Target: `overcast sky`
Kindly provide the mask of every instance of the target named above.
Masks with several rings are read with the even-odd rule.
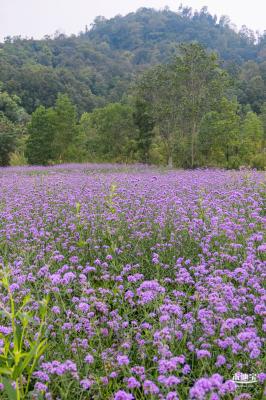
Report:
[[[141,7],[152,7],[159,9],[167,5],[176,12],[181,1],[175,0],[0,0],[0,40],[9,35],[13,36],[17,35],[40,38],[47,34],[52,34],[57,30],[67,34],[76,33],[84,29],[85,25],[89,25],[97,15],[101,15],[109,18],[119,14],[124,15]],[[263,31],[266,30],[266,0],[254,0],[250,2],[243,0],[184,0],[183,4],[199,10],[204,5],[208,6],[209,11],[219,16],[224,15],[228,15],[233,23],[235,23],[238,28],[245,24],[251,29]]]

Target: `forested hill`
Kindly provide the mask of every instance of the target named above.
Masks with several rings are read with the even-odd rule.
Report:
[[[86,29],[77,36],[73,35],[69,37],[59,34],[52,38],[47,36],[44,40],[23,39],[18,37],[4,39],[6,43],[0,44],[0,84],[2,89],[12,95],[17,95],[21,100],[21,105],[28,113],[32,113],[38,105],[54,106],[58,93],[65,92],[76,105],[80,114],[111,102],[120,101],[137,74],[150,66],[161,63],[167,63],[176,52],[178,44],[182,42],[198,41],[208,49],[216,50],[227,69],[234,78],[239,101],[243,104],[250,103],[255,112],[265,100],[266,86],[266,34],[259,37],[245,27],[238,32],[233,29],[228,18],[223,17],[219,20],[204,8],[199,12],[193,12],[188,8],[180,8],[178,14],[167,9],[160,11],[143,8],[134,13],[123,16],[117,16],[109,20],[102,17],[96,18],[90,29]]]
[[[175,49],[176,43],[192,41],[198,41],[208,48],[217,50],[222,59],[229,60],[239,63],[249,59],[253,59],[258,57],[259,49],[255,42],[255,37],[254,33],[245,27],[238,33],[230,27],[230,21],[228,17],[223,17],[218,21],[217,17],[212,15],[208,12],[207,8],[203,8],[200,12],[193,12],[188,8],[183,8],[178,14],[167,9],[161,11],[157,11],[153,9],[141,9],[135,13],[131,13],[124,17],[118,16],[109,20],[100,17],[96,19],[91,29],[86,35],[96,43],[106,42],[112,49],[130,51],[134,56],[132,60],[133,64],[149,64],[155,62],[162,62],[170,56]]]

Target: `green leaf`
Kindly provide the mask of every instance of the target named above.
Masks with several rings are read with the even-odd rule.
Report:
[[[39,359],[42,354],[43,354],[47,347],[47,344],[46,339],[42,341],[39,345],[37,351],[37,358]]]
[[[48,296],[40,302],[40,306],[39,311],[40,317],[42,321],[45,319],[47,312],[47,308],[49,300],[49,296]]]
[[[78,201],[75,206],[76,206],[76,213],[78,214],[79,213],[81,208],[81,205]]]
[[[16,391],[12,386],[10,380],[9,380],[6,378],[1,379],[3,380],[4,388],[4,392],[8,395],[8,399],[11,400],[17,400],[17,396]]]
[[[13,378],[16,379],[22,374],[26,367],[27,368],[29,366],[37,351],[38,346],[37,344],[33,346],[33,347],[28,353],[24,353],[23,357],[24,359],[24,361],[21,360],[14,370],[13,374]]]
[[[80,240],[77,242],[77,246],[81,248],[86,246],[87,242],[86,244],[86,241],[82,240]]]
[[[46,345],[46,340],[43,340],[43,341],[39,343],[35,343],[34,345],[28,353],[23,353],[22,356],[24,359],[24,361],[19,363],[15,369],[13,375],[14,379],[18,378],[23,372],[31,363],[34,357],[38,360],[45,350],[47,346]]]
[[[12,370],[7,368],[4,368],[0,367],[0,375],[6,375],[11,376],[12,374]]]
[[[22,307],[21,308],[25,307],[25,305],[27,305],[31,300],[31,295],[29,294],[25,296],[23,300]]]

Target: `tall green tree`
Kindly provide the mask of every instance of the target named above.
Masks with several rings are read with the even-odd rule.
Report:
[[[178,125],[181,138],[187,136],[190,149],[190,160],[189,167],[194,168],[198,163],[198,150],[197,145],[200,126],[203,116],[209,111],[216,110],[224,94],[228,82],[227,75],[220,67],[216,53],[208,53],[201,45],[194,43],[189,44],[184,44],[180,46],[180,54],[175,60],[174,67],[176,74],[175,85],[180,97],[177,110],[178,114]]]
[[[264,132],[264,141],[266,144],[266,101],[262,106],[260,112],[261,110],[260,117],[262,124]]]
[[[145,122],[150,124],[146,128],[152,129],[152,128],[156,127],[164,146],[164,151],[166,155],[166,161],[169,166],[172,167],[173,150],[173,146],[176,130],[178,103],[180,97],[175,84],[175,73],[171,65],[164,66],[160,65],[150,70],[141,77],[137,84],[136,91],[137,100],[136,105],[139,103],[142,108],[139,112],[140,114],[145,112]],[[147,150],[151,143],[152,133],[156,134],[154,128],[152,131],[141,132],[143,138],[149,139],[146,143]],[[142,128],[144,131],[144,124]]]
[[[16,143],[16,128],[14,124],[1,112],[0,113],[0,164],[1,166],[5,166],[9,165],[11,153],[14,151]]]
[[[265,72],[266,68],[261,64],[251,60],[245,63],[244,63],[240,71],[237,83],[237,91],[238,97],[240,102],[245,105],[249,104],[254,112],[258,113],[262,105],[266,100],[266,76]]]
[[[138,153],[139,160],[146,163],[148,163],[150,158],[149,153],[151,145],[154,135],[154,129],[155,123],[150,111],[148,103],[144,99],[137,98],[135,102],[134,107],[133,117],[134,123],[138,129],[136,140],[136,144]]]
[[[54,110],[55,116],[55,131],[53,143],[53,147],[56,160],[62,162],[71,161],[71,158],[76,157],[76,151],[75,146],[78,134],[77,119],[77,112],[75,106],[66,94],[59,94],[57,98]]]
[[[262,125],[264,134],[263,134],[262,151],[262,156],[265,160],[266,158],[266,102],[262,105],[261,110],[260,118],[262,123]],[[266,167],[266,160],[264,163]]]
[[[81,126],[86,130],[87,138],[87,143],[88,153],[95,155],[97,160],[120,161],[126,161],[133,160],[136,146],[136,128],[133,121],[133,111],[130,105],[118,103],[110,103],[105,107],[94,110],[92,113],[84,115],[81,119]]]
[[[165,151],[167,155],[168,166],[171,166],[174,153],[174,148],[178,156],[177,163],[181,166],[194,168],[199,162],[198,138],[201,121],[205,114],[218,108],[221,99],[224,95],[228,82],[227,74],[220,68],[217,56],[213,53],[209,54],[201,45],[193,43],[180,45],[179,54],[172,63],[165,66],[156,67],[144,74],[137,85],[137,99],[145,104],[165,145]]]
[[[205,114],[201,122],[199,134],[199,146],[201,165],[215,166],[231,168],[232,167],[238,167],[240,162],[239,156],[240,138],[240,118],[238,114],[238,105],[237,101],[230,101],[223,97],[220,103],[219,110],[209,112]]]
[[[47,165],[54,157],[54,148],[53,143],[55,136],[55,120],[56,114],[52,108],[47,109],[43,106],[39,106],[36,110],[32,115],[31,121],[28,126],[28,133],[29,137],[27,142],[25,154],[30,164],[43,165]]]
[[[241,154],[243,162],[246,165],[254,166],[254,167],[266,165],[265,154],[263,154],[263,138],[264,134],[262,122],[256,113],[249,111],[243,121],[241,132]]]

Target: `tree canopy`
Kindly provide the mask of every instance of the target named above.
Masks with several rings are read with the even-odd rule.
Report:
[[[54,106],[58,93],[66,93],[77,107],[78,113],[89,112],[110,102],[119,102],[135,77],[146,69],[159,64],[167,64],[176,53],[179,44],[195,41],[201,44],[208,50],[215,51],[223,62],[223,66],[236,76],[236,90],[239,95],[239,101],[244,104],[251,104],[253,111],[257,112],[262,103],[266,101],[266,92],[264,88],[266,81],[265,65],[266,59],[266,34],[258,36],[245,26],[238,32],[234,30],[229,19],[225,17],[218,18],[208,12],[206,7],[194,12],[189,8],[181,6],[177,13],[167,9],[159,11],[147,8],[141,8],[137,12],[108,19],[101,17],[96,18],[91,28],[77,35],[68,36],[60,34],[40,40],[26,39],[19,37],[7,37],[4,44],[0,44],[0,79],[3,83],[3,88],[10,94],[19,96],[23,107],[31,114],[40,104],[46,107]],[[247,82],[246,77],[252,73],[252,79]]]

